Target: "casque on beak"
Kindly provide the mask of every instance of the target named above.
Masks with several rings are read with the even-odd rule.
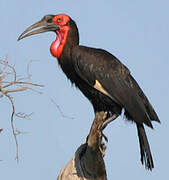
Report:
[[[32,35],[41,33],[46,32],[52,31],[56,32],[56,30],[59,30],[59,26],[57,24],[53,23],[53,19],[54,15],[48,15],[44,16],[41,20],[27,28],[23,33],[19,36],[18,41],[24,38]],[[34,29],[36,30],[33,30]],[[31,31],[32,30],[34,31]]]

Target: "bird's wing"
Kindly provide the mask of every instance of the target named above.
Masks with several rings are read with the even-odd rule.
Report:
[[[139,95],[139,91],[144,94],[132,76],[131,76],[129,71],[119,60],[109,53],[103,50],[79,46],[74,49],[72,54],[72,58],[74,62],[75,69],[78,75],[84,80],[91,86],[106,95],[110,97],[114,101],[120,105],[125,108],[125,109],[130,115],[133,120],[138,123],[144,123],[152,128],[152,126],[149,115],[147,111],[144,103],[142,99]]]

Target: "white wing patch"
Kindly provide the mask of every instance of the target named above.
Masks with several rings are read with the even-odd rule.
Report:
[[[106,95],[111,98],[111,99],[117,103],[118,103],[116,99],[111,96],[104,88],[98,80],[95,80],[95,85],[93,87],[102,93]]]
[[[106,95],[112,98],[110,94],[105,90],[98,80],[96,80],[95,83],[94,88]]]

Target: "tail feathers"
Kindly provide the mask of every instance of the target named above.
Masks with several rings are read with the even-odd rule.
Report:
[[[148,141],[144,127],[142,124],[137,124],[138,135],[139,139],[140,148],[141,160],[142,164],[145,164],[146,169],[151,170],[154,168],[153,160],[152,157],[149,144]]]
[[[155,121],[161,123],[159,119],[157,114],[150,103],[149,102],[146,104],[145,105],[146,109],[148,113],[151,120],[151,121]],[[148,99],[146,100],[148,101]]]

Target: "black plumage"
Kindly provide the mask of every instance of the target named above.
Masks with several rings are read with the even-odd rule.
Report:
[[[71,21],[70,24],[70,33],[68,37],[67,42],[60,58],[59,59],[59,63],[62,69],[67,76],[82,92],[90,101],[92,103],[95,112],[100,111],[107,111],[113,114],[120,115],[123,107],[125,111],[124,113],[127,119],[134,121],[136,124],[139,139],[141,158],[141,162],[145,164],[146,168],[151,169],[154,167],[153,161],[149,145],[143,124],[143,123],[152,128],[153,128],[151,121],[155,121],[160,122],[158,117],[152,106],[143,92],[135,80],[131,75],[127,67],[120,62],[117,58],[105,50],[92,48],[78,45],[78,40],[76,24]],[[102,86],[108,94],[107,96],[93,87],[97,80]]]

